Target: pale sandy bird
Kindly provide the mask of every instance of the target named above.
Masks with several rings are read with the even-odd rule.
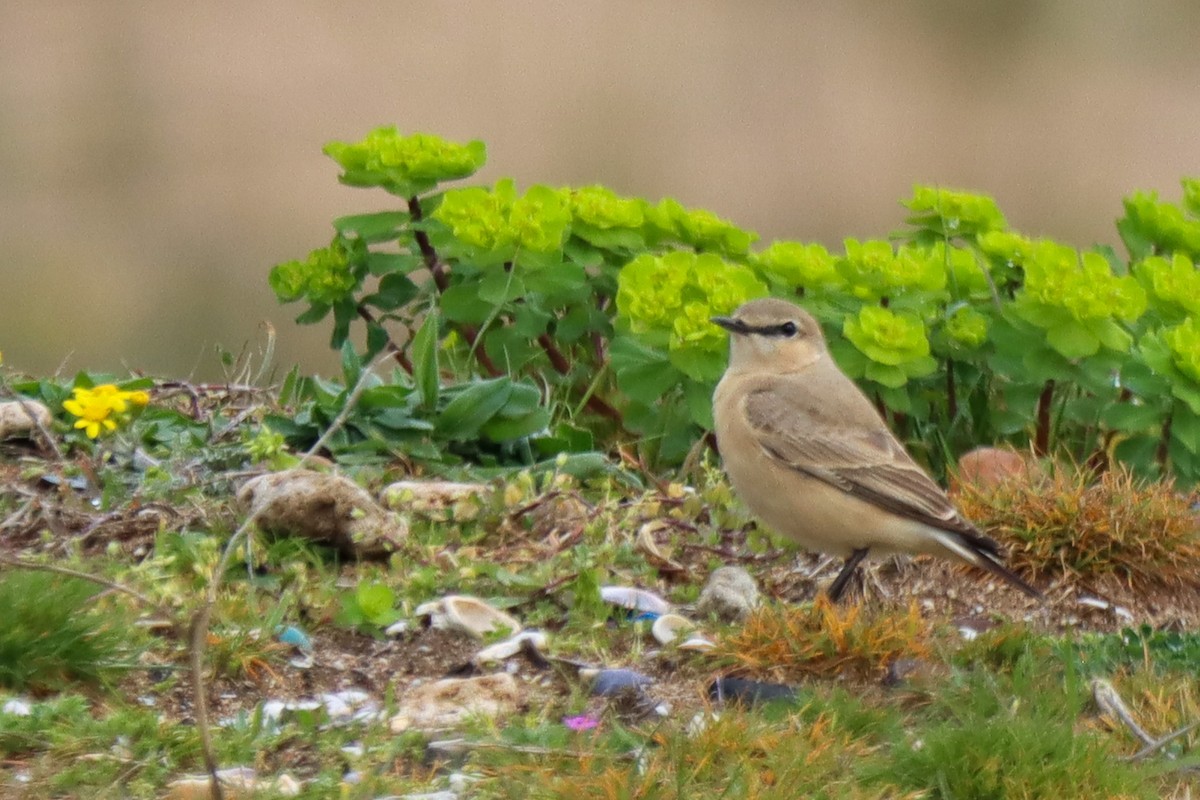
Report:
[[[845,558],[845,564],[827,591],[831,600],[838,601],[855,570],[868,553],[924,553],[961,560],[992,572],[1034,598],[1042,595],[1005,566],[997,543],[982,534],[956,510],[943,490],[916,464],[857,385],[840,371],[830,355],[818,323],[800,307],[777,298],[746,302],[730,316],[712,319],[731,334],[730,363],[714,394],[715,431],[724,466],[735,490],[750,509],[776,531],[808,549]]]

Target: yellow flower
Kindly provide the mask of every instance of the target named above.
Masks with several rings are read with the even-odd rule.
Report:
[[[102,433],[114,431],[120,423],[128,422],[129,405],[144,406],[149,402],[149,395],[144,391],[125,391],[112,384],[104,384],[90,389],[83,387],[74,387],[72,398],[64,401],[63,406],[65,410],[78,418],[74,425],[75,429],[83,429],[89,438],[96,438]]]

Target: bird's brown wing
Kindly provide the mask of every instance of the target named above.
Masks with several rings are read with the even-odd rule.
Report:
[[[850,415],[860,424],[848,425],[836,415],[845,409],[828,409],[789,392],[771,388],[749,392],[745,400],[745,415],[760,447],[771,457],[787,467],[819,480],[895,514],[944,530],[961,534],[977,546],[992,552],[997,550],[995,543],[983,536],[957,512],[944,492],[909,455],[873,412]]]

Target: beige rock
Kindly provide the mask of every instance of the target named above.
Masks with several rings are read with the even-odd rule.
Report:
[[[366,490],[344,477],[299,469],[295,469],[260,476],[245,483],[238,494],[238,501],[248,513],[257,515],[257,524],[263,530],[275,536],[295,535],[333,546],[350,556],[361,558],[382,558],[395,551],[408,535],[408,526],[403,518],[380,507]]]
[[[52,422],[52,416],[48,408],[42,403],[32,400],[14,401],[0,402],[0,440],[19,438],[31,438],[37,434],[40,426],[48,429]]]
[[[469,678],[447,678],[413,688],[400,699],[397,713],[390,722],[391,730],[396,733],[411,729],[426,731],[442,730],[458,727],[471,717],[495,718],[517,712],[521,702],[520,688],[514,677],[505,672]]]
[[[724,566],[713,571],[701,592],[697,602],[697,612],[701,614],[714,614],[719,618],[730,622],[739,621],[747,617],[759,602],[759,591],[754,578],[743,568],[736,566]]]
[[[296,779],[286,774],[270,779],[265,778],[259,779],[252,768],[244,767],[235,767],[227,769],[219,770],[217,774],[221,784],[223,795],[228,800],[239,800],[267,795],[278,797],[294,797],[300,793],[301,785]],[[190,776],[171,782],[167,788],[166,800],[207,800],[211,797],[210,790],[210,782],[208,776]]]

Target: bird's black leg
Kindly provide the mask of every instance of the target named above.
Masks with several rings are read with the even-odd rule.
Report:
[[[839,602],[851,577],[861,562],[868,554],[868,548],[860,548],[852,551],[851,555],[846,559],[842,569],[826,591],[828,598],[835,603]]]

